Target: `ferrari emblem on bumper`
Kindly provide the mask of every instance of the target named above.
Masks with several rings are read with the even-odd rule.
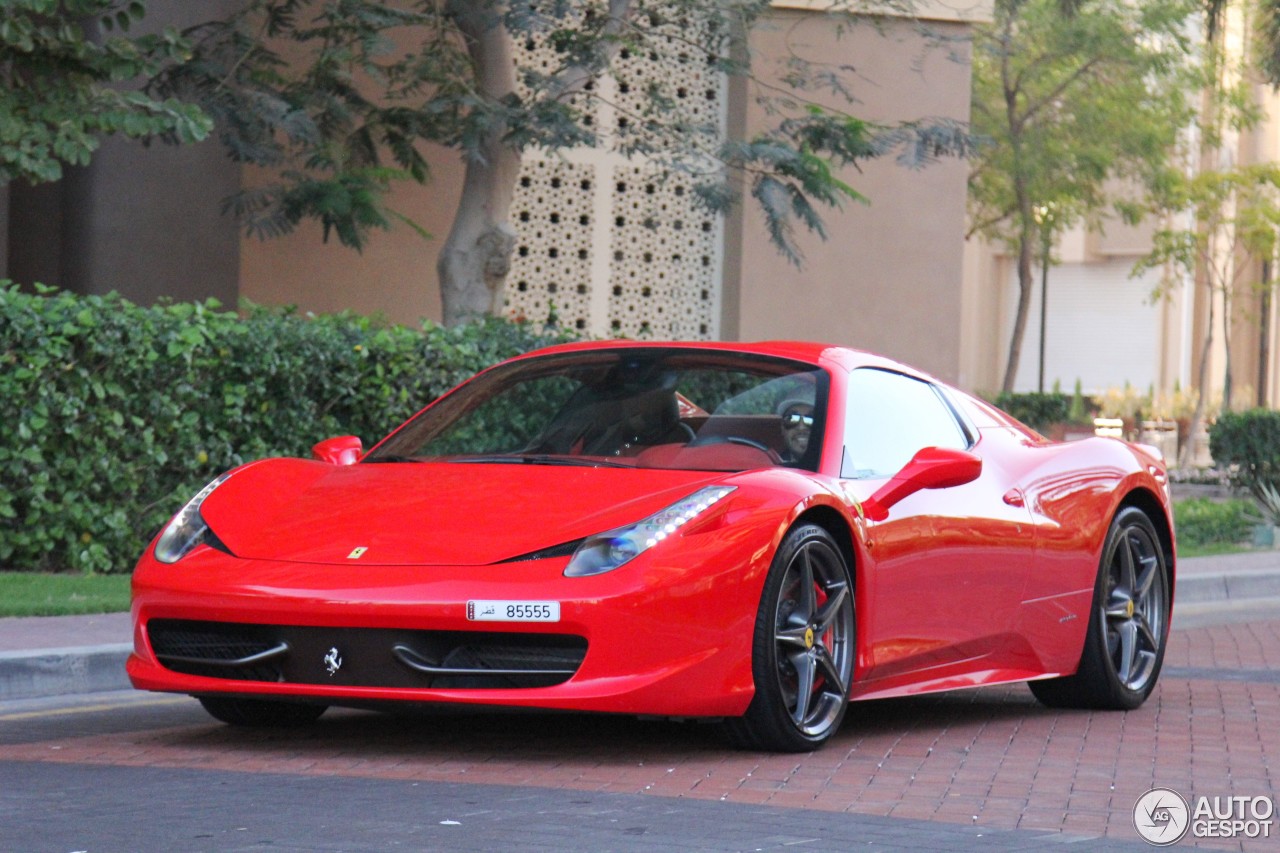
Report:
[[[332,646],[325,656],[323,662],[330,677],[334,676],[341,668],[343,661],[338,649]]]

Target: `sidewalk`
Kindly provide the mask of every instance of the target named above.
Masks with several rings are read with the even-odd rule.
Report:
[[[123,666],[132,646],[130,617],[128,612],[85,616],[0,618],[0,701],[130,688]],[[1173,625],[1175,630],[1231,614],[1280,616],[1280,550],[1183,559],[1179,561]]]

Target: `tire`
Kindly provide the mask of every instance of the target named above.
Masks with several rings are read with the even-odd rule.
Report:
[[[216,719],[233,726],[262,728],[294,728],[304,726],[314,722],[328,709],[323,705],[228,697],[201,696],[197,698],[208,713]]]
[[[1103,550],[1092,602],[1090,620],[1079,666],[1075,675],[1032,682],[1028,685],[1037,699],[1049,707],[1132,710],[1144,703],[1157,682],[1167,644],[1170,621],[1171,593],[1167,558],[1154,525],[1142,510],[1130,506],[1118,512],[1109,529]]]
[[[805,524],[787,532],[767,575],[754,629],[752,659],[755,694],[744,716],[725,721],[724,728],[731,742],[740,748],[785,752],[811,751],[823,745],[838,730],[846,710],[855,654],[855,620],[852,576],[847,562],[833,537],[820,526]]]

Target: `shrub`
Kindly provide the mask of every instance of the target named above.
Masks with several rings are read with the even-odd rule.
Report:
[[[1256,409],[1243,412],[1222,412],[1210,430],[1210,451],[1217,465],[1228,469],[1233,484],[1247,490],[1265,507],[1269,492],[1280,489],[1280,411]]]
[[[1043,430],[1052,424],[1068,421],[1072,406],[1072,397],[1059,392],[1044,393],[1036,392],[1015,393],[1011,392],[1002,392],[996,398],[993,404],[1035,430]]]
[[[1268,409],[1252,409],[1248,411],[1223,411],[1208,434],[1208,445],[1214,461],[1221,466],[1234,466],[1234,479],[1246,488],[1252,488],[1253,483],[1280,483],[1280,412]]]
[[[1195,498],[1177,502],[1174,506],[1175,524],[1179,543],[1185,546],[1202,546],[1218,543],[1235,544],[1248,539],[1256,519],[1253,506],[1249,501],[1236,499],[1219,502],[1204,498]]]
[[[249,309],[244,316],[221,309],[216,302],[139,307],[116,295],[85,297],[41,287],[32,295],[0,281],[0,393],[7,415],[0,437],[0,565],[26,569],[65,568],[110,572],[131,566],[149,538],[186,499],[213,476],[247,460],[276,455],[306,456],[314,442],[335,434],[356,434],[368,445],[444,391],[487,365],[560,339],[524,325],[493,319],[451,329],[425,321],[420,329],[378,323],[355,315],[305,317],[286,310]]]

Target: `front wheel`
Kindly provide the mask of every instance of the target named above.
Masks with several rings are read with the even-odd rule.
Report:
[[[274,728],[292,728],[307,725],[318,719],[328,707],[323,705],[217,696],[201,696],[197,698],[208,713],[216,719],[232,726]]]
[[[754,630],[753,649],[754,697],[744,717],[726,721],[725,728],[731,740],[742,748],[789,752],[810,751],[824,744],[838,729],[846,711],[855,651],[855,620],[852,576],[847,562],[831,534],[817,525],[802,525],[786,534],[768,572]]]
[[[1129,710],[1139,707],[1155,688],[1167,644],[1171,603],[1170,576],[1161,540],[1148,516],[1136,507],[1123,508],[1112,522],[1104,547],[1091,608],[1090,621],[1079,668],[1073,676],[1030,682],[1030,688],[1039,701],[1053,707]]]

